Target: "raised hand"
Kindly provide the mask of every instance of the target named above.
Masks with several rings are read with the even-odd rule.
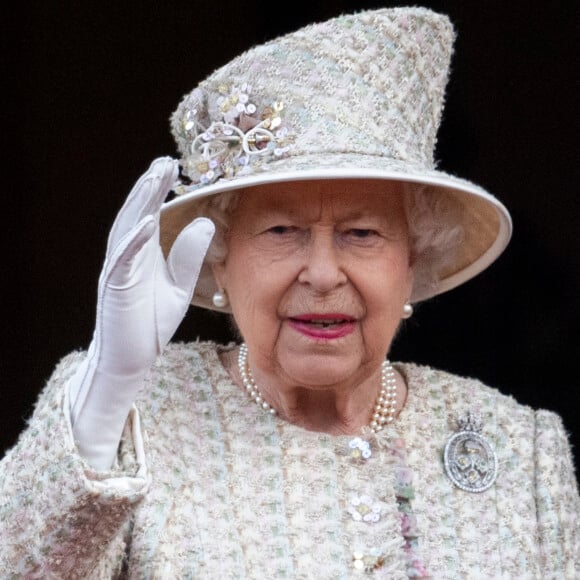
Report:
[[[94,467],[105,469],[111,466],[129,410],[148,370],[175,332],[188,309],[204,258],[214,234],[214,224],[207,218],[198,218],[186,227],[176,240],[166,260],[159,244],[159,218],[161,206],[178,175],[177,162],[170,158],[161,158],[154,161],[147,172],[138,180],[116,218],[109,236],[105,261],[99,280],[95,331],[85,360],[69,383],[71,419],[75,438],[80,451]]]

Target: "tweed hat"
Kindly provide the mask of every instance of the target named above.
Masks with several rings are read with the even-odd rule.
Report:
[[[426,184],[431,195],[446,191],[457,204],[465,236],[456,258],[437,274],[439,282],[433,287],[416,287],[410,299],[415,303],[458,286],[490,265],[503,251],[511,236],[511,219],[505,207],[484,189],[466,180],[438,170],[433,156],[442,112],[455,34],[449,18],[422,7],[401,7],[363,11],[313,24],[249,49],[214,72],[184,97],[171,117],[171,128],[181,156],[182,181],[175,189],[175,197],[163,205],[161,216],[161,244],[166,254],[181,230],[192,220],[194,206],[203,197],[270,183],[273,192],[283,194],[284,182],[320,179],[368,179]],[[207,308],[219,310],[212,303],[212,294],[217,290],[210,267],[204,263],[192,303]]]

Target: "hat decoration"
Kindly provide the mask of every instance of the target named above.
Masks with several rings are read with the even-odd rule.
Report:
[[[294,136],[282,122],[284,104],[279,100],[259,109],[251,100],[251,86],[245,83],[240,86],[233,86],[228,90],[225,85],[219,86],[219,95],[212,107],[208,105],[201,90],[195,89],[186,99],[183,105],[183,115],[174,122],[174,133],[183,148],[189,148],[189,154],[183,158],[183,173],[191,179],[188,185],[181,185],[176,188],[176,193],[183,194],[193,191],[199,187],[213,183],[219,179],[250,174],[255,166],[264,163],[271,157],[280,158],[288,152]],[[218,120],[210,121],[207,112],[208,108],[218,110]]]
[[[506,208],[483,188],[437,168],[434,155],[455,36],[449,17],[421,7],[400,7],[361,11],[307,26],[249,49],[212,73],[181,100],[171,119],[171,128],[180,153],[183,181],[175,187],[176,196],[161,207],[161,243],[166,254],[180,231],[193,219],[199,198],[233,190],[265,185],[282,194],[284,182],[317,179],[365,179],[409,182],[428,186],[429,195],[449,194],[460,210],[464,239],[455,260],[438,273],[439,283],[434,287],[415,287],[411,298],[415,303],[450,289],[477,275],[494,261],[506,246],[511,234],[511,219]],[[215,310],[210,298],[217,289],[209,265],[203,266],[192,303]]]

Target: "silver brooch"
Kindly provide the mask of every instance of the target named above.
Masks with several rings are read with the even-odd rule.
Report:
[[[496,454],[489,440],[481,434],[482,422],[478,415],[469,412],[458,420],[460,430],[449,438],[444,450],[444,465],[447,475],[456,486],[465,491],[477,493],[482,492],[490,488],[494,483],[498,473],[498,463]]]

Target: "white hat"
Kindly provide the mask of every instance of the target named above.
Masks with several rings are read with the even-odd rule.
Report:
[[[172,131],[181,154],[182,171],[188,182],[175,190],[178,195],[161,208],[161,243],[166,253],[181,230],[192,220],[192,208],[201,197],[252,186],[302,180],[359,178],[428,184],[433,196],[439,191],[449,192],[460,206],[464,238],[455,260],[438,273],[439,282],[433,288],[415,287],[411,301],[420,301],[460,285],[489,266],[507,246],[512,228],[509,212],[497,199],[475,184],[435,169],[434,153],[455,34],[449,18],[424,8],[406,7],[364,11],[313,24],[246,51],[216,71],[185,96],[171,118]],[[192,304],[216,310],[211,299],[217,289],[208,264],[202,268]]]

